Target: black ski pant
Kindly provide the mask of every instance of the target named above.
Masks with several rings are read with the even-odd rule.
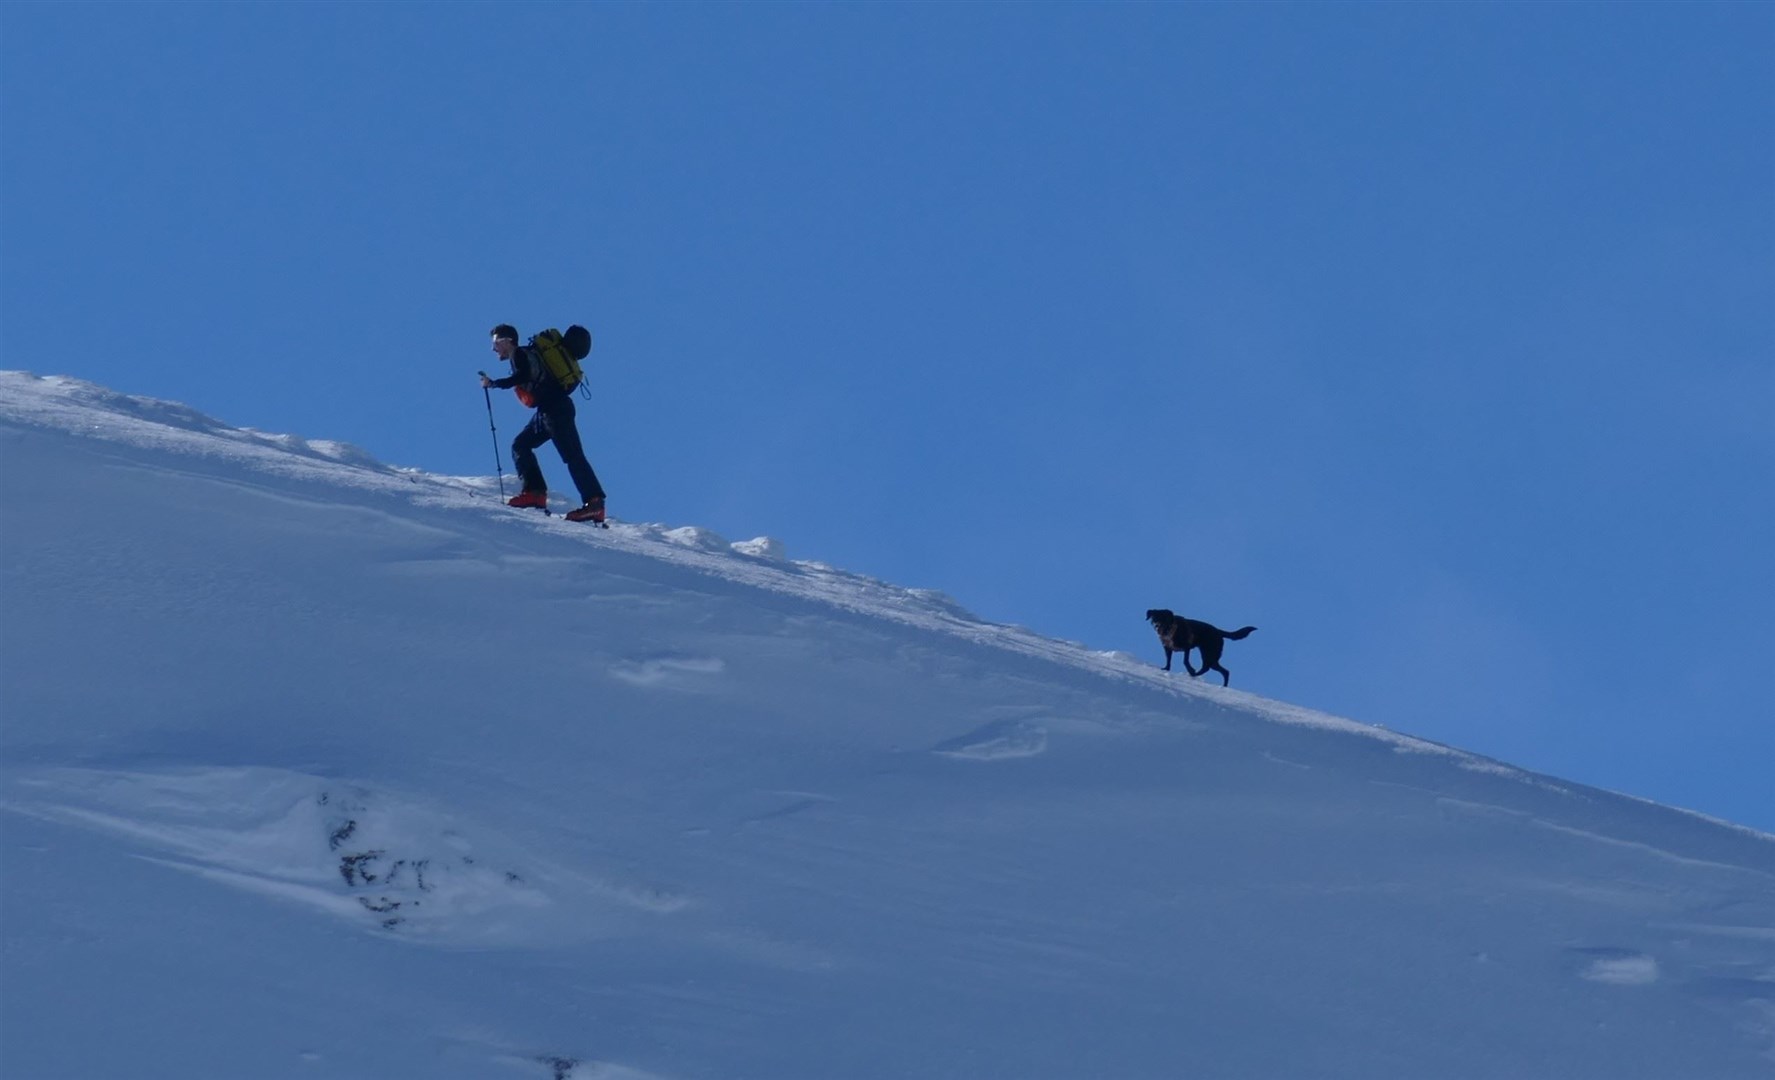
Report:
[[[535,454],[536,448],[552,440],[566,466],[583,502],[604,498],[605,492],[585,455],[575,421],[576,411],[572,398],[566,396],[557,403],[538,408],[529,423],[512,442],[512,454],[515,467],[521,478],[524,491],[545,492],[547,486]]]

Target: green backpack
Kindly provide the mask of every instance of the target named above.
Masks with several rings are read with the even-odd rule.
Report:
[[[572,324],[565,333],[552,328],[543,330],[531,338],[527,346],[540,358],[547,370],[566,392],[582,389],[582,396],[589,397],[589,390],[584,385],[584,375],[580,363],[591,351],[591,337],[587,328]]]

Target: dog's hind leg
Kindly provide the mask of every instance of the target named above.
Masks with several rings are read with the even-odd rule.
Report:
[[[1223,686],[1230,679],[1225,668],[1221,666],[1220,659],[1222,652],[1222,644],[1219,640],[1212,638],[1203,638],[1197,643],[1201,653],[1202,663],[1198,676],[1212,670],[1223,673]]]

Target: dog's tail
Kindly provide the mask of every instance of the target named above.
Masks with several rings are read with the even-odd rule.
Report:
[[[1241,640],[1258,628],[1252,626],[1247,626],[1235,631],[1231,632],[1227,632],[1223,635],[1230,640]]]

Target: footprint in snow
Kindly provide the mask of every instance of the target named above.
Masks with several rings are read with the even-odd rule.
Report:
[[[1617,948],[1574,948],[1567,952],[1580,961],[1578,972],[1579,977],[1589,981],[1618,986],[1642,986],[1656,982],[1660,976],[1659,965],[1654,957],[1634,950]]]
[[[620,661],[610,667],[610,675],[632,685],[645,687],[683,685],[696,677],[717,675],[725,670],[725,662],[718,658],[704,657],[663,657]]]
[[[817,793],[805,792],[782,791],[771,794],[790,800],[763,812],[742,819],[741,825],[749,826],[793,816],[838,801],[832,797]]]
[[[1025,720],[1006,720],[986,724],[966,734],[939,744],[931,752],[948,757],[971,760],[999,760],[1028,757],[1042,754],[1047,748],[1047,730],[1043,727]]]

